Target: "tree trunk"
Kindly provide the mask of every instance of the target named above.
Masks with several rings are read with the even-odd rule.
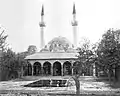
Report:
[[[80,94],[80,83],[78,79],[76,82],[76,96],[79,96]]]
[[[111,80],[112,70],[113,69],[109,68],[108,76],[110,84],[111,86]]]
[[[120,66],[117,66],[115,69],[115,76],[116,82],[120,82],[120,74],[119,76],[120,72]]]
[[[79,76],[74,76],[73,78],[75,82],[76,90],[76,96],[80,96],[80,85]]]
[[[23,71],[23,66],[21,66],[21,78],[23,77],[23,73],[24,69]]]
[[[108,77],[110,85],[111,85],[111,76],[109,71],[108,76]]]

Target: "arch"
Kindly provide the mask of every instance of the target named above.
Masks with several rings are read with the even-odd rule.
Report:
[[[51,63],[47,61],[47,63],[46,61],[43,65],[43,74],[46,75],[51,75]]]
[[[63,75],[72,75],[72,71],[71,64],[69,61],[65,61],[67,62],[64,62],[63,67]]]
[[[27,71],[27,75],[30,76],[32,75],[32,66],[28,61],[27,67],[28,65],[27,69],[28,67]]]
[[[36,75],[37,76],[41,74],[41,63],[37,62],[36,61],[33,65],[33,75]]]
[[[57,61],[53,63],[53,76],[61,76],[61,63]]]
[[[80,63],[81,62],[77,61],[73,63],[73,75],[75,75],[79,73],[78,71],[79,71],[78,67],[78,63],[79,65]]]

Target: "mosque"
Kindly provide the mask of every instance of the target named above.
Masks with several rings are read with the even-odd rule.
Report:
[[[77,59],[77,57],[78,53],[76,49],[77,47],[77,28],[78,24],[76,18],[76,14],[75,3],[73,6],[73,10],[72,14],[73,16],[73,20],[71,24],[73,28],[73,40],[74,44],[71,43],[67,38],[59,36],[54,38],[46,45],[44,43],[44,30],[45,26],[44,19],[44,8],[42,5],[41,18],[41,22],[39,24],[41,31],[40,30],[41,34],[40,40],[41,42],[41,48],[40,52],[27,56],[25,59],[29,62],[28,67],[28,75],[33,76],[61,76],[72,75],[77,74],[76,70],[75,70],[71,67],[75,66],[75,64],[79,63]],[[92,75],[96,72],[93,70],[93,66],[91,66],[88,71],[89,71],[87,75]]]

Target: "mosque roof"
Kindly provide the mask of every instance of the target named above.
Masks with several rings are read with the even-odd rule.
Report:
[[[78,53],[76,49],[74,49],[74,47],[72,43],[70,43],[70,41],[64,37],[58,36],[60,37],[56,37],[51,40],[45,47],[40,50],[41,51],[32,55],[27,56],[25,59],[77,59],[77,57]]]
[[[61,52],[57,53],[59,52],[40,52],[36,53],[32,55],[27,56],[25,59],[29,59],[27,60],[32,59],[30,60],[37,59],[77,59],[78,53],[73,53]]]

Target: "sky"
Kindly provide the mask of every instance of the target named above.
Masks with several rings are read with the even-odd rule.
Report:
[[[69,41],[73,43],[73,29],[71,24],[72,20],[72,15],[73,3],[75,3],[76,7],[76,16],[78,23],[77,29],[78,37],[78,47],[80,42],[81,38],[85,37],[87,38],[93,43],[97,42],[101,37],[103,33],[105,33],[109,28],[120,29],[120,8],[119,3],[120,5],[120,0],[0,0],[0,26],[2,26],[5,30],[5,34],[8,34],[7,44],[8,42],[9,46],[9,47],[13,49],[13,51],[17,52],[21,52],[26,51],[29,45],[33,45],[37,46],[38,51],[40,47],[40,28],[39,26],[42,3],[44,6],[44,10],[45,14],[44,19],[46,26],[44,30],[45,41],[45,45],[46,44],[55,37],[62,36],[62,37],[66,37]]]

